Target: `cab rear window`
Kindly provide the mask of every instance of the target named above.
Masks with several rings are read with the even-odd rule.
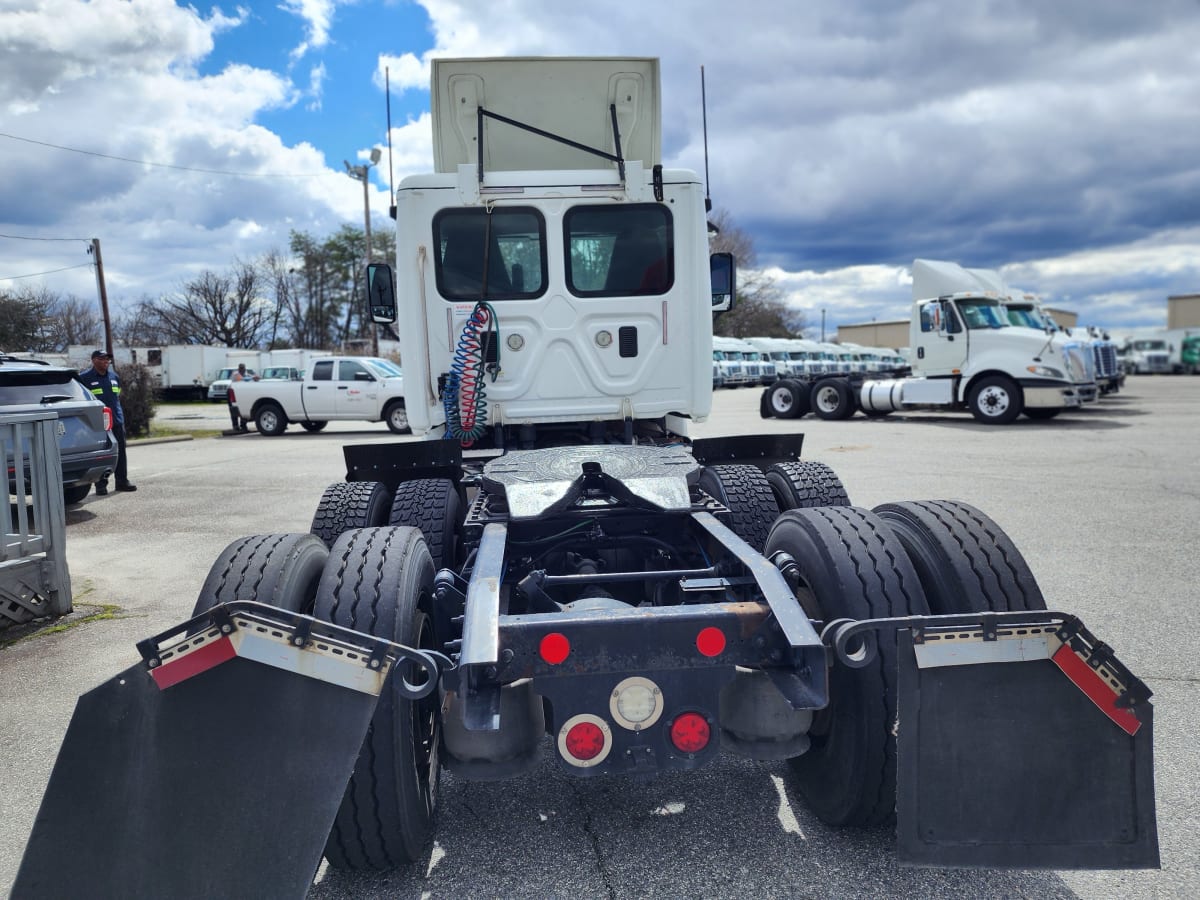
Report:
[[[582,297],[649,296],[665,294],[672,287],[674,279],[674,250],[672,220],[669,210],[660,203],[645,204],[599,205],[578,206],[568,211],[564,219],[564,238],[567,248],[567,285],[572,294]]]
[[[466,301],[520,299],[531,299],[541,296],[547,290],[545,223],[539,210],[523,207],[506,207],[487,210],[475,208],[443,210],[435,216],[433,223],[436,279],[439,293],[448,300]]]

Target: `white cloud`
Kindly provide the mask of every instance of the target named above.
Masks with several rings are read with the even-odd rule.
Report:
[[[759,255],[798,307],[842,321],[904,316],[910,294],[899,273],[918,255],[996,269],[1053,303],[1123,320],[1163,316],[1166,294],[1200,290],[1200,92],[1200,19],[1191,0],[1060,0],[962,1],[950,15],[944,3],[922,0],[890,5],[870,0],[743,0],[734,13],[714,0],[676,0],[670,21],[648,19],[644,5],[584,5],[551,0],[418,0],[429,20],[429,36],[390,27],[398,0],[351,0],[371,4],[377,89],[387,67],[393,92],[427,98],[430,60],[435,56],[648,55],[661,57],[664,162],[702,171],[699,66],[706,65],[711,183],[714,201],[754,238]],[[237,63],[213,70],[214,39],[255,25],[244,7],[202,13],[164,0],[31,0],[0,5],[0,132],[101,153],[186,167],[250,173],[322,173],[316,178],[232,178],[112,162],[0,138],[0,226],[104,238],[106,267],[134,297],[196,268],[217,267],[286,242],[289,228],[320,232],[361,218],[361,199],[339,167],[346,150],[330,151],[334,168],[316,147],[274,134],[263,123],[307,111],[315,140],[340,99],[333,49],[364,44],[362,36],[338,33],[342,0],[284,0],[281,8],[304,24],[304,39],[290,59],[307,58],[303,76]],[[393,148],[372,174],[373,208],[385,209],[389,167],[399,179],[431,167],[430,116],[416,113],[392,130]],[[0,274],[53,268],[35,255],[3,244]],[[369,147],[380,135],[365,128],[352,145]],[[91,290],[85,268],[70,289]]]

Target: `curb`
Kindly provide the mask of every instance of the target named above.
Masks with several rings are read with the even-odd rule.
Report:
[[[127,441],[127,446],[137,446],[188,441],[195,439],[190,435],[174,435],[154,438],[147,438],[131,440]]]

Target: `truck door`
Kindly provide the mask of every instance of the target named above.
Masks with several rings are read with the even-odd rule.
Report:
[[[357,360],[343,359],[338,362],[336,389],[336,414],[338,418],[357,419],[370,419],[379,416],[378,387],[378,380],[368,368]]]
[[[946,300],[931,300],[919,306],[920,326],[917,345],[913,349],[913,368],[915,374],[927,376],[947,376],[964,367],[968,350],[966,333],[953,302]]]
[[[310,419],[321,420],[335,417],[337,407],[337,383],[334,379],[336,360],[321,360],[314,364],[311,379],[303,385],[303,399],[305,412]]]

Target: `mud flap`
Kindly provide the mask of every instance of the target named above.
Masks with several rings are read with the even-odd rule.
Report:
[[[1113,658],[1107,647],[1056,626],[950,630],[900,631],[898,743],[898,855],[904,863],[933,866],[1092,869],[1154,868],[1159,865],[1153,778],[1152,713],[1148,690]]]
[[[282,612],[278,615],[303,623],[304,638],[287,622],[234,615],[232,634],[215,626],[187,637],[185,651],[164,653],[155,666],[136,665],[80,698],[55,765],[16,879],[12,897],[303,897],[307,893],[372,716],[389,660],[357,645],[332,641],[329,632],[353,633]]]

